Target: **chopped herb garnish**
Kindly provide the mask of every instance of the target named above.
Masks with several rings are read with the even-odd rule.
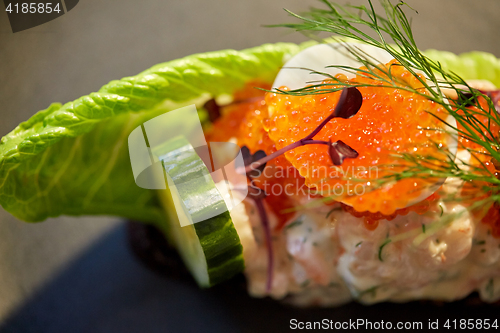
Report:
[[[379,287],[380,286],[374,286],[360,292],[358,296],[358,299],[362,298],[363,296],[367,294],[371,294],[374,299],[376,296],[376,292]]]
[[[355,247],[359,247],[363,242],[361,241],[359,242],[355,245]]]
[[[386,239],[382,245],[380,246],[378,254],[378,257],[381,262],[383,261],[382,256],[382,251],[385,246],[391,242],[391,239]]]
[[[362,104],[363,99],[361,94],[356,87],[347,87],[342,90],[340,98],[331,114],[327,117],[309,134],[305,137],[293,143],[286,146],[271,154],[266,156],[263,151],[258,151],[252,156],[248,150],[244,152],[242,147],[242,153],[245,164],[244,169],[238,167],[235,171],[241,174],[248,174],[256,172],[258,169],[261,173],[267,162],[293,149],[306,145],[315,144],[328,145],[331,160],[334,165],[341,165],[344,159],[349,158],[355,158],[359,155],[355,150],[340,140],[332,142],[331,138],[327,141],[312,139],[334,118],[342,118],[347,119],[355,115],[359,110]]]
[[[299,219],[297,220],[296,220],[292,222],[285,227],[285,229],[289,229],[300,225],[304,222],[300,219]]]
[[[494,282],[492,278],[491,278],[486,286],[485,291],[489,294],[490,298],[493,298],[494,294]]]
[[[332,209],[327,213],[326,218],[330,218],[329,217],[333,212],[342,210],[342,208],[341,207],[337,207]]]
[[[363,65],[362,69],[341,64],[332,64],[330,67],[356,74],[363,78],[374,78],[380,81],[380,87],[401,89],[426,98],[442,106],[456,122],[455,126],[445,118],[436,117],[444,126],[444,131],[458,136],[478,145],[481,149],[461,147],[469,152],[473,158],[479,160],[478,154],[485,155],[493,162],[500,161],[500,153],[497,132],[492,129],[500,124],[500,114],[494,110],[499,108],[500,92],[484,92],[473,88],[461,77],[454,72],[448,70],[440,62],[431,59],[419,50],[412,32],[410,21],[404,12],[404,8],[412,8],[402,1],[395,5],[387,0],[381,0],[382,14],[376,12],[372,1],[368,0],[369,5],[341,5],[327,0],[323,0],[324,8],[312,8],[306,12],[299,14],[286,10],[297,21],[272,26],[291,28],[310,37],[321,32],[325,32],[337,37],[363,42],[387,52],[397,61],[397,65],[391,66],[381,66],[374,58],[355,47],[339,39],[335,40],[343,46],[352,58]],[[467,163],[457,162],[454,155],[447,146],[436,147],[444,155],[438,159],[435,154],[423,155],[415,154],[411,152],[393,154],[404,160],[405,172],[396,172],[393,176],[378,180],[373,189],[405,179],[442,179],[452,177],[468,182],[475,182],[478,190],[487,195],[484,199],[477,200],[478,196],[467,198],[461,196],[460,201],[472,200],[472,204],[467,206],[468,211],[496,202],[500,202],[500,180],[483,164],[472,167]],[[296,89],[287,90],[273,89],[275,93],[296,96],[315,95],[331,93],[354,86],[351,80],[341,80],[325,72],[313,71],[324,76],[330,83],[319,83]],[[412,74],[419,84],[415,86],[394,76],[392,70],[394,66],[401,66]],[[448,98],[446,89],[458,96],[458,100]],[[355,87],[369,87],[364,82],[356,82]],[[332,161],[341,160],[335,151],[331,157]],[[444,208],[440,205],[440,215],[444,216]],[[372,34],[366,33],[364,28],[371,30]],[[488,120],[487,124],[482,121],[483,116]],[[319,42],[326,41],[317,36]]]
[[[484,240],[479,240],[481,241],[475,240],[474,241],[474,245],[482,245],[486,244],[486,241]]]
[[[422,224],[422,232],[425,233],[426,232],[426,228],[425,224]]]

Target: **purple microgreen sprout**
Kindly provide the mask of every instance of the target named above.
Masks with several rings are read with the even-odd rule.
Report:
[[[252,177],[250,178],[258,177],[263,171],[265,167],[266,163],[261,163],[257,166],[254,166],[254,162],[258,161],[265,158],[266,157],[266,153],[262,150],[257,151],[253,154],[251,154],[249,149],[245,146],[244,145],[241,149],[243,160],[245,167],[251,167],[249,171],[247,172],[247,176]]]
[[[240,174],[245,172],[250,183],[249,190],[249,195],[254,201],[264,230],[266,243],[268,250],[268,271],[266,285],[266,292],[271,291],[273,276],[274,258],[272,244],[272,236],[267,213],[265,209],[263,200],[267,195],[264,190],[257,187],[254,182],[254,178],[259,176],[263,171],[267,162],[279,156],[288,151],[298,147],[310,144],[319,144],[328,145],[328,150],[331,160],[334,165],[341,165],[346,158],[355,158],[360,154],[341,140],[334,142],[313,139],[329,121],[336,117],[348,119],[354,116],[359,110],[362,104],[362,95],[356,87],[343,88],[338,102],[333,111],[328,117],[323,120],[321,124],[306,137],[279,150],[269,155],[260,150],[251,155],[249,148],[244,145],[241,149],[244,165],[235,169]]]
[[[267,213],[265,209],[263,200],[267,195],[264,190],[257,187],[254,181],[254,178],[259,176],[265,167],[265,162],[257,167],[252,169],[246,174],[249,182],[248,193],[249,197],[254,200],[264,231],[265,240],[268,251],[268,268],[266,286],[267,293],[271,290],[273,277],[274,257],[272,243],[272,236]],[[241,149],[244,165],[249,166],[256,161],[266,157],[265,151],[260,150],[251,155],[249,148],[244,145]]]
[[[299,147],[311,144],[319,144],[328,145],[330,157],[335,156],[335,159],[331,158],[334,165],[341,165],[345,158],[355,158],[359,155],[354,149],[350,147],[342,141],[330,142],[332,141],[315,140],[313,139],[324,127],[328,122],[337,117],[345,119],[348,119],[354,116],[360,109],[363,100],[362,95],[356,87],[343,88],[340,98],[332,113],[326,118],[308,135],[302,139],[282,148],[271,154],[257,160],[253,159],[251,163],[245,165],[245,169],[237,168],[237,173],[249,173],[256,169],[259,169],[269,161],[289,151]]]
[[[268,261],[266,287],[266,291],[269,292],[272,287],[273,276],[274,264],[274,258],[272,242],[272,238],[271,231],[268,218],[267,213],[264,206],[263,197],[253,197],[264,231],[265,237],[266,245],[268,249],[267,253],[268,255]],[[260,191],[263,193],[265,191]]]
[[[334,118],[341,117],[339,118],[348,119],[354,116],[358,112],[361,107],[363,99],[362,95],[356,87],[350,87],[343,89],[339,100],[332,113],[326,118],[323,121],[317,128],[302,140],[307,140],[311,139],[319,133],[328,122]]]
[[[332,143],[330,142],[329,150],[329,154],[331,161],[332,159],[333,164],[337,166],[342,165],[344,159],[349,158],[354,158],[358,157],[359,153],[342,141],[338,139],[338,141]]]
[[[215,99],[209,99],[203,106],[207,112],[210,122],[214,122],[221,116],[220,107],[216,101]]]

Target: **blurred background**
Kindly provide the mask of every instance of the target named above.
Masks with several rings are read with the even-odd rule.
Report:
[[[0,7],[0,136],[7,134],[17,125],[53,102],[67,102],[97,90],[111,80],[136,74],[155,64],[195,53],[224,49],[242,49],[270,42],[300,42],[306,39],[299,34],[282,29],[261,27],[264,25],[290,21],[283,8],[299,12],[312,5],[321,6],[317,1],[284,0],[274,1],[255,0],[249,1],[219,0],[215,1],[189,0],[184,1],[80,0],[79,4],[67,14],[43,25],[13,34],[2,4]],[[73,328],[71,321],[83,331],[135,331],[130,321],[135,316],[147,316],[148,308],[173,311],[177,300],[165,289],[165,298],[135,298],[128,294],[126,303],[145,302],[135,310],[131,307],[112,320],[95,312],[77,312],[67,308],[83,306],[78,300],[82,293],[93,293],[97,284],[102,287],[98,290],[105,293],[118,285],[107,279],[131,278],[130,283],[120,285],[127,290],[136,283],[144,287],[144,283],[161,285],[163,281],[143,271],[126,250],[122,221],[113,218],[93,217],[62,217],[37,224],[27,224],[16,219],[0,208],[0,324],[21,318],[6,328],[17,331],[57,331],[62,328]],[[418,13],[410,13],[417,42],[423,50],[431,48],[459,53],[474,50],[487,51],[500,58],[500,45],[498,41],[500,1],[496,0],[406,0]],[[213,322],[223,322],[221,329],[239,330],[240,326],[225,317],[224,313],[213,313],[205,309],[203,297],[190,290],[188,298],[172,285],[176,296],[190,300],[189,309],[214,317]],[[58,289],[55,283],[62,275],[66,280],[60,284],[68,294],[60,292],[58,297],[47,296],[45,289]],[[57,316],[64,309],[64,314],[74,316],[58,326],[44,321]],[[83,260],[89,269],[103,269],[102,274],[95,270],[90,276],[83,271],[74,271],[75,263]],[[107,269],[106,259],[123,263],[119,271]],[[40,304],[27,315],[19,316],[33,299]],[[99,316],[91,326],[85,315]],[[93,264],[90,255],[103,260],[97,266]],[[94,278],[94,283],[82,284],[82,280]],[[96,302],[109,298],[111,294],[103,294]],[[126,292],[116,288],[116,298]],[[362,4],[366,1],[350,1],[351,4]],[[170,324],[175,319],[166,312]],[[118,321],[131,324],[116,326]],[[64,275],[68,269],[73,270],[71,275]],[[154,296],[154,288],[147,290]],[[74,293],[73,285],[80,291]],[[162,305],[155,302],[167,302]]]

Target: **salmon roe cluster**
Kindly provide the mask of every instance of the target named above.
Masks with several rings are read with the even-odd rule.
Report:
[[[446,144],[447,133],[434,130],[445,126],[434,117],[444,119],[449,115],[442,106],[424,97],[402,89],[382,87],[382,82],[376,79],[359,76],[349,79],[340,73],[336,78],[356,84],[374,85],[374,87],[358,87],[363,97],[363,103],[357,114],[350,119],[334,118],[315,136],[315,140],[334,141],[341,140],[357,151],[360,155],[354,159],[346,159],[340,167],[333,167],[326,145],[306,145],[285,153],[286,157],[305,179],[308,187],[316,189],[325,196],[333,196],[353,207],[357,211],[379,212],[385,215],[393,214],[397,209],[406,207],[409,202],[421,195],[423,189],[435,182],[428,179],[404,179],[379,189],[373,189],[373,181],[387,175],[404,171],[404,161],[393,156],[393,152],[428,155],[439,154],[433,143]],[[301,139],[313,131],[334,109],[340,96],[340,92],[299,96],[268,93],[265,100],[271,117],[263,123],[278,150]],[[406,83],[416,89],[420,89],[421,83],[413,75],[393,61],[387,65],[393,77]],[[324,80],[324,84],[334,82]]]
[[[284,225],[295,215],[289,209],[301,204],[299,188],[303,188],[304,183],[312,189],[340,188],[346,191],[341,199],[343,210],[364,219],[365,227],[370,230],[377,228],[379,220],[392,220],[398,215],[405,215],[412,211],[421,214],[430,211],[439,212],[439,191],[414,205],[408,206],[408,202],[421,195],[421,190],[433,180],[417,179],[404,179],[387,187],[370,192],[370,180],[382,177],[389,171],[393,173],[404,171],[404,163],[391,157],[391,152],[410,152],[424,155],[437,154],[433,143],[445,143],[446,134],[430,130],[442,125],[431,114],[446,119],[447,113],[441,106],[425,98],[404,90],[378,86],[359,88],[363,98],[362,107],[352,119],[332,119],[315,138],[319,140],[341,140],[359,152],[359,158],[345,160],[339,168],[334,168],[325,145],[308,145],[295,149],[268,162],[263,175],[255,180],[256,185],[265,190],[268,195],[264,201],[278,219],[278,228]],[[222,107],[222,117],[217,120],[206,134],[208,142],[235,140],[239,146],[247,146],[252,154],[261,149],[268,155],[285,146],[303,138],[313,131],[320,122],[333,111],[341,92],[318,95],[294,96],[269,93],[254,89],[255,85],[270,90],[268,85],[252,82],[235,94],[235,102]],[[486,166],[485,172],[496,170],[485,148],[460,136],[460,147],[466,147],[479,154],[468,163],[475,166]],[[500,206],[495,204],[481,220],[492,227],[494,237],[500,237]],[[391,66],[392,75],[418,89],[420,82],[400,66]],[[381,85],[377,80],[358,76],[348,80],[344,75],[337,75],[338,79],[355,83]],[[499,131],[497,124],[488,124],[488,117],[477,113],[476,118],[491,129],[477,135],[489,138],[489,133]],[[464,197],[477,196],[478,184],[464,184],[460,195]],[[361,195],[356,194],[356,184],[361,184],[368,191]],[[386,165],[397,162],[400,166],[387,170]],[[274,186],[279,189],[288,188],[288,192],[274,192]],[[486,100],[482,99],[479,103],[487,110]],[[322,197],[308,192],[308,198]],[[334,177],[324,170],[334,170]],[[349,180],[353,180],[350,189],[347,185]],[[464,129],[458,124],[459,130]]]
[[[378,226],[380,220],[386,220],[390,221],[394,219],[399,215],[406,215],[410,213],[410,212],[414,212],[420,215],[431,211],[435,212],[439,212],[439,199],[440,197],[437,190],[437,192],[433,194],[424,200],[411,206],[397,210],[393,213],[389,215],[386,215],[379,212],[373,213],[367,211],[363,212],[358,212],[352,207],[345,204],[341,204],[342,209],[347,212],[354,216],[359,218],[363,218],[365,228],[369,230],[375,230]]]
[[[257,86],[266,89],[271,87],[260,83],[251,82],[243,89],[235,93],[235,102],[223,107],[221,111],[222,115],[206,133],[207,142],[226,142],[234,139],[240,147],[247,146],[252,154],[259,150],[263,150],[268,155],[276,151],[275,143],[269,137],[263,126],[263,122],[268,116],[268,110],[264,98],[264,92],[253,88]],[[278,228],[284,226],[295,214],[291,211],[285,211],[297,205],[296,197],[290,194],[298,192],[298,188],[303,187],[304,179],[284,156],[280,156],[268,162],[261,176],[255,179],[255,185],[263,190],[268,194],[264,201],[278,219]],[[281,191],[286,188],[287,192]]]

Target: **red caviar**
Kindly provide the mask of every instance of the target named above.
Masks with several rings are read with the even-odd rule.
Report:
[[[389,215],[386,215],[379,212],[374,213],[366,211],[364,212],[360,212],[356,211],[353,207],[341,203],[341,206],[344,211],[349,213],[355,217],[359,218],[363,218],[364,222],[364,226],[369,230],[375,230],[378,226],[380,220],[386,220],[390,221],[394,219],[399,215],[406,215],[412,212],[419,214],[423,214],[430,211],[439,212],[440,208],[438,206],[439,202],[439,198],[438,191],[426,199],[414,205],[401,209],[396,210],[395,212]]]
[[[268,155],[276,151],[276,147],[274,143],[269,137],[263,126],[263,122],[268,118],[267,106],[264,100],[264,92],[253,88],[249,83],[244,90],[236,94],[237,99],[249,98],[239,102],[233,103],[222,108],[223,116],[216,121],[206,134],[207,141],[218,142],[224,142],[235,139],[240,147],[247,146],[252,154],[261,149]],[[297,205],[295,195],[304,184],[304,179],[284,156],[280,156],[268,163],[261,176],[254,180],[256,186],[264,190],[268,194],[264,201],[278,219],[278,227],[281,227],[296,214],[292,211],[285,211]],[[260,83],[259,87],[266,87]]]
[[[268,195],[265,201],[278,218],[280,226],[284,225],[295,213],[284,211],[297,205],[301,195],[306,194],[302,189],[304,182],[310,187],[323,189],[324,185],[346,186],[346,176],[366,180],[360,183],[369,189],[369,180],[378,178],[386,174],[387,170],[380,166],[391,163],[405,164],[391,156],[391,151],[408,152],[426,155],[438,153],[432,143],[445,143],[445,134],[438,131],[430,131],[425,128],[444,127],[431,114],[446,119],[447,113],[441,106],[421,96],[401,89],[378,87],[359,87],[363,97],[363,105],[356,115],[349,119],[332,119],[315,138],[321,140],[342,140],[361,153],[358,158],[345,160],[340,170],[336,169],[336,176],[322,182],[327,175],[320,171],[333,167],[325,145],[310,145],[298,148],[268,162],[263,175],[255,180],[257,186],[265,190]],[[222,108],[223,117],[218,120],[207,134],[207,141],[226,141],[233,139],[241,146],[247,146],[252,154],[261,149],[268,155],[285,146],[308,135],[334,108],[341,92],[319,95],[294,96],[269,93],[264,97],[264,93],[249,86],[237,94],[239,101]],[[407,215],[411,210],[420,214],[430,211],[439,212],[437,192],[428,198],[408,207],[407,203],[420,196],[421,189],[434,181],[422,179],[404,179],[385,188],[354,196],[356,182],[352,180],[352,188],[340,200],[346,203],[344,210],[357,217],[363,217],[367,228],[373,231],[381,219],[392,220],[398,215]],[[391,66],[392,75],[418,89],[420,82],[400,66]],[[483,148],[460,137],[461,146],[469,147],[480,152],[486,152]],[[351,82],[380,85],[377,80],[356,76]],[[486,154],[479,154],[479,158],[489,170],[494,170],[493,165]],[[475,115],[487,126],[488,116]],[[398,168],[392,168],[392,172],[404,171],[404,164]],[[466,196],[467,185],[462,188],[461,195]],[[496,133],[498,125],[492,124],[492,132]],[[472,184],[471,191],[477,191],[477,184]],[[346,76],[338,75],[338,79],[347,80]],[[470,163],[480,165],[478,161],[471,159]],[[485,101],[481,100],[483,107],[487,109]],[[488,136],[487,131],[478,135]],[[490,214],[497,214],[500,222],[500,212]],[[308,197],[315,197],[310,192]]]
[[[256,88],[268,89],[272,88],[267,84],[253,81],[248,83],[241,89],[235,92],[233,96],[234,102],[221,108],[221,113],[222,117],[218,118],[210,129],[205,133],[207,141],[218,142],[225,142],[235,137],[239,141],[246,137],[251,138],[255,138],[256,142],[239,142],[240,146],[245,143],[252,152],[258,145],[262,144],[263,137],[266,133],[262,128],[261,120],[257,117],[262,110],[267,111],[264,99],[264,91]],[[250,127],[256,125],[252,128],[245,128],[245,126]]]
[[[404,179],[384,188],[366,192],[367,188],[374,185],[369,182],[391,173],[396,173],[404,171],[404,161],[394,158],[391,154],[395,152],[402,152],[426,155],[439,153],[433,143],[445,143],[446,134],[441,131],[427,130],[445,127],[434,116],[444,119],[449,115],[442,106],[414,93],[400,89],[380,87],[383,83],[375,79],[358,76],[347,81],[354,83],[375,85],[375,87],[358,87],[363,96],[363,104],[357,114],[350,119],[334,118],[314,137],[318,140],[333,141],[341,140],[360,153],[358,158],[345,160],[342,166],[334,169],[325,145],[311,145],[303,146],[285,153],[286,158],[298,169],[309,187],[318,189],[322,194],[330,196],[340,196],[339,200],[349,204],[358,211],[380,212],[385,215],[393,214],[397,209],[405,207],[412,200],[419,197],[423,188],[434,182],[428,179]],[[299,140],[311,132],[333,111],[341,92],[334,93],[296,96],[267,93],[266,99],[271,115],[268,122],[264,124],[271,138],[279,149]],[[393,77],[403,80],[416,89],[421,86],[420,82],[401,66],[392,61],[391,72]],[[386,166],[399,163],[399,168]],[[338,75],[340,79],[347,80],[346,76]]]

